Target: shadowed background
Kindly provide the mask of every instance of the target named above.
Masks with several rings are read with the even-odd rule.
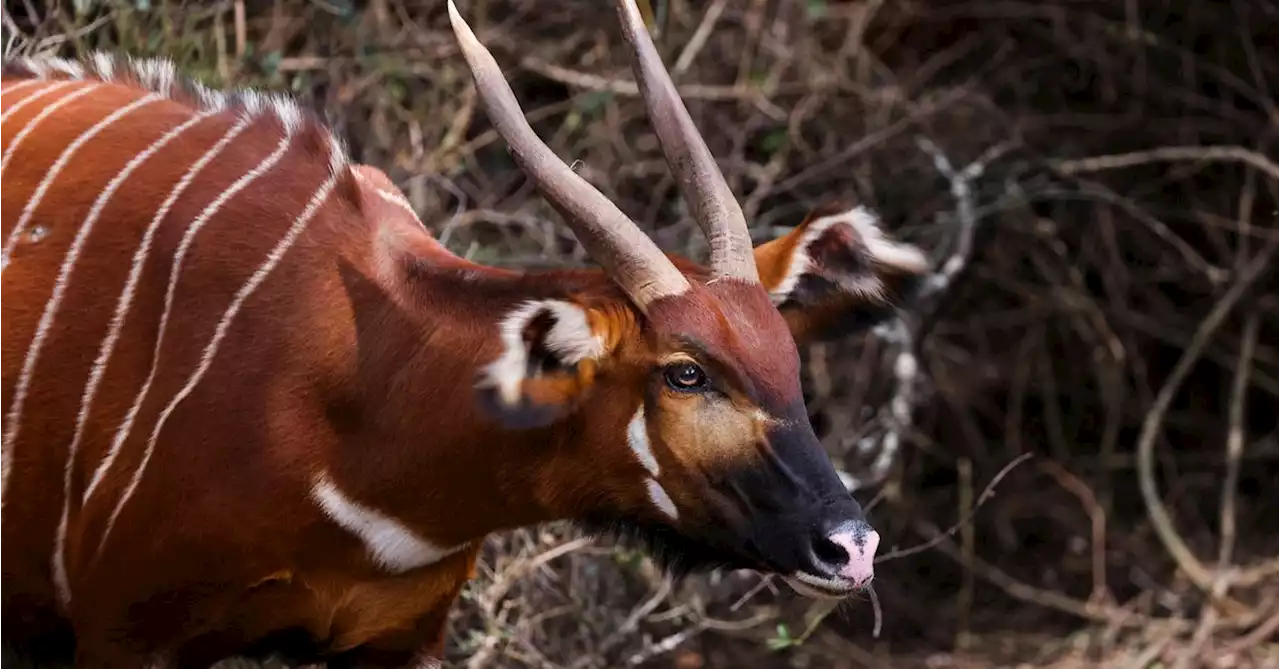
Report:
[[[641,554],[553,526],[493,536],[479,573],[454,610],[448,660],[462,667],[987,667],[991,666],[1250,667],[1277,663],[1277,177],[1277,4],[1255,0],[1113,1],[652,0],[655,41],[760,241],[781,233],[829,198],[863,202],[879,210],[896,235],[925,247],[938,269],[903,317],[865,335],[803,350],[806,393],[814,425],[883,537],[876,587],[883,613],[879,624],[866,598],[833,607],[799,598],[785,586],[748,573],[725,573],[669,582]],[[209,84],[289,91],[330,119],[358,160],[381,167],[400,185],[427,226],[454,251],[483,262],[525,266],[587,262],[569,232],[516,168],[479,108],[440,0],[163,2],[159,0],[44,2],[5,2],[4,47],[10,54],[50,50],[69,57],[98,48],[169,58]],[[638,99],[611,4],[589,0],[459,0],[459,9],[498,59],[539,135],[668,249],[703,259],[703,242],[666,169]]]

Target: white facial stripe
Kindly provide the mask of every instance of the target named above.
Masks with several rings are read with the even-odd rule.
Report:
[[[628,423],[626,433],[628,445],[640,463],[651,476],[645,479],[645,487],[651,503],[663,513],[674,520],[678,520],[679,514],[674,502],[657,479],[660,473],[660,467],[653,453],[647,427],[643,404]]]
[[[442,547],[422,538],[409,528],[395,519],[345,496],[327,476],[321,475],[312,489],[312,496],[331,520],[360,539],[372,559],[384,569],[397,573],[432,564],[459,550],[462,546],[448,548]]]
[[[662,512],[674,520],[677,520],[679,516],[678,511],[673,501],[658,481],[652,478],[648,478],[645,482],[646,488],[651,502]]]
[[[628,445],[641,464],[653,477],[657,477],[660,472],[659,465],[652,451],[646,424],[643,405],[641,406],[628,424],[626,434]]]

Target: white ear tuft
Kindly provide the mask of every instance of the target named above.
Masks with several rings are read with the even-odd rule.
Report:
[[[545,308],[551,311],[555,318],[555,323],[545,337],[545,345],[566,364],[575,364],[583,360],[598,358],[604,353],[604,344],[602,339],[594,334],[589,323],[586,312],[579,306],[566,302],[554,300],[548,300],[543,303]]]
[[[838,279],[830,273],[830,268],[821,266],[811,256],[811,247],[833,228],[844,226],[850,229],[865,255],[873,264],[897,273],[920,274],[928,268],[928,261],[917,247],[887,238],[882,231],[878,217],[869,208],[859,205],[848,210],[815,218],[809,222],[791,254],[786,272],[770,293],[774,303],[781,303],[791,298],[801,279],[806,273],[815,273],[837,282],[843,289],[862,294],[873,295],[879,293],[882,287],[881,278],[874,272],[863,275],[842,276]]]
[[[859,205],[845,212],[828,217],[824,220],[833,220],[832,224],[846,224],[853,228],[866,247],[869,254],[877,264],[887,266],[899,271],[914,274],[923,273],[928,267],[928,262],[921,250],[913,245],[901,243],[888,238],[884,234],[878,217],[871,210]]]
[[[500,337],[504,352],[485,369],[485,384],[497,388],[502,401],[510,405],[519,404],[522,385],[529,371],[529,358],[532,347],[540,347],[552,354],[560,365],[568,367],[588,359],[598,358],[604,354],[604,341],[592,331],[586,312],[582,307],[563,300],[540,300],[525,303],[506,316],[500,324]],[[549,325],[538,331],[530,332],[529,328],[537,318],[549,318]]]

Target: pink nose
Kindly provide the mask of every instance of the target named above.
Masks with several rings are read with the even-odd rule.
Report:
[[[863,526],[862,531],[841,531],[829,536],[828,540],[845,550],[848,557],[847,561],[839,572],[841,576],[860,585],[871,580],[874,574],[874,559],[879,541],[878,533]]]

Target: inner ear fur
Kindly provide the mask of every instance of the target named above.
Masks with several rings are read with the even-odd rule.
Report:
[[[928,270],[928,260],[916,246],[891,239],[884,234],[877,216],[868,207],[829,205],[814,211],[797,227],[785,235],[756,248],[756,259],[762,282],[791,327],[792,333],[798,342],[833,339],[870,326],[892,315],[895,303],[903,296],[910,293]]]
[[[602,360],[613,347],[604,314],[570,300],[548,299],[523,303],[504,317],[498,326],[502,351],[497,359],[480,370],[476,384],[476,390],[482,407],[507,427],[519,429],[544,426],[566,415],[585,397],[599,369]]]

